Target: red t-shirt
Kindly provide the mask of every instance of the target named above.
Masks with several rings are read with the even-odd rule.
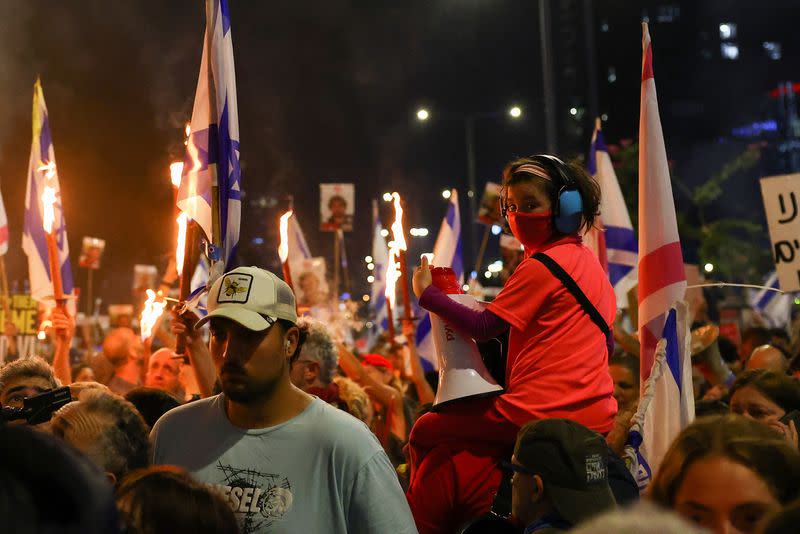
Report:
[[[506,391],[497,399],[496,409],[519,427],[533,419],[556,418],[570,419],[598,432],[605,433],[611,430],[617,406],[612,394],[613,384],[608,371],[608,349],[605,336],[563,284],[538,260],[526,258],[516,269],[494,301],[489,304],[488,309],[511,325],[506,373]],[[540,249],[569,273],[610,326],[613,322],[616,311],[615,294],[605,273],[592,252],[575,238],[567,237]]]
[[[499,486],[503,475],[497,463],[508,458],[497,456],[495,447],[469,443],[469,451],[462,448],[455,443],[445,442],[436,446],[428,453],[415,473],[406,494],[419,534],[450,534],[458,531],[468,522],[488,513],[491,508],[493,498]]]

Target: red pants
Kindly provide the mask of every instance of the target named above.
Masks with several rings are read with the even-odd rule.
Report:
[[[498,454],[510,461],[519,428],[499,413],[495,407],[495,397],[456,401],[435,412],[429,412],[418,419],[412,428],[408,444],[408,450],[410,469],[410,480],[413,485],[415,470],[429,450],[439,443],[453,440],[467,450],[471,442],[495,447]]]

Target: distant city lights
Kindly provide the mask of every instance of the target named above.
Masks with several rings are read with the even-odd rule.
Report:
[[[419,121],[423,121],[423,122],[429,119],[430,115],[427,109],[423,108],[422,108],[417,111],[416,116]]]
[[[714,268],[714,265],[711,263],[706,263],[704,266],[704,270],[706,273],[710,273],[713,272]]]
[[[388,192],[384,192],[382,197],[384,201],[389,202],[391,202],[393,199],[392,194]]]
[[[426,228],[412,228],[409,230],[409,234],[414,237],[424,237],[428,236],[429,232],[430,231]]]
[[[367,278],[367,282],[369,283],[373,283],[375,281],[375,277],[373,275],[369,275]]]
[[[737,26],[735,23],[725,22],[719,24],[719,32],[721,40],[726,40],[735,39],[737,32]]]
[[[452,193],[450,189],[445,189],[447,190],[443,190],[441,194],[444,199],[450,199],[452,194]]]
[[[367,263],[373,263],[373,257],[371,256],[366,256],[364,260],[366,264]]]
[[[389,231],[386,229],[381,229],[380,233],[382,237],[386,237],[389,235]]]
[[[520,107],[516,106],[513,106],[509,111],[509,115],[513,118],[518,118],[522,115],[522,111]]]

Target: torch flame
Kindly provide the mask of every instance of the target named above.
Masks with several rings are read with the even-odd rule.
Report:
[[[56,172],[56,166],[54,162],[51,161],[47,163],[41,163],[37,170],[38,171],[45,171],[45,176],[47,179],[51,179],[55,176]]]
[[[288,246],[288,220],[293,215],[293,211],[289,210],[280,217],[280,241],[278,249],[278,253],[281,261],[283,264],[287,261],[289,253]]]
[[[183,162],[174,162],[169,165],[172,186],[179,189],[181,182],[181,178],[184,165]]]
[[[55,220],[55,211],[54,207],[57,200],[56,196],[56,192],[54,188],[49,186],[45,186],[41,198],[43,205],[43,228],[48,233],[52,233],[53,227]]]
[[[186,214],[182,212],[176,219],[178,227],[177,244],[175,254],[176,268],[179,276],[181,276],[183,268],[185,249],[185,245],[187,229],[187,224],[188,218]]]
[[[140,322],[140,334],[143,341],[148,339],[152,334],[153,329],[159,317],[162,315],[167,304],[166,300],[163,299],[161,291],[155,292],[147,288],[146,292],[147,296],[141,315]]]
[[[396,244],[396,248],[400,250],[407,250],[407,248],[404,231],[402,226],[403,210],[399,194],[395,192],[392,196],[394,200],[395,219],[391,226],[394,241]]]
[[[52,320],[46,319],[41,322],[39,331],[37,333],[37,339],[42,340],[42,341],[46,339],[46,331],[48,328],[52,328]]]
[[[397,250],[392,248],[389,252],[389,260],[387,268],[386,277],[385,296],[393,309],[395,308],[396,296],[396,283],[400,276],[400,269],[398,268],[397,257]]]

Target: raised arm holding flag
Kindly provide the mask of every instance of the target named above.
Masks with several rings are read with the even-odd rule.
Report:
[[[209,282],[213,283],[226,269],[234,268],[236,248],[238,244],[241,209],[241,171],[239,161],[239,133],[235,75],[230,18],[227,0],[206,0],[207,21],[204,44],[182,178],[177,199],[178,208],[199,225],[209,244],[207,251],[211,264]]]

